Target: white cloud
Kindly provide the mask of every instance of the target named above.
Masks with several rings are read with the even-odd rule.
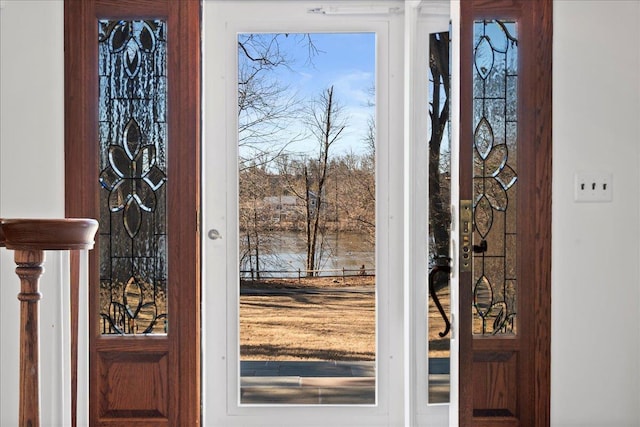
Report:
[[[334,87],[339,100],[345,105],[358,105],[365,106],[372,102],[374,97],[370,91],[374,84],[374,73],[357,70],[355,70],[337,77],[334,81]]]

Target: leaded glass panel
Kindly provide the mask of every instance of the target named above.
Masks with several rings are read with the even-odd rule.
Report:
[[[473,93],[473,204],[474,208],[473,263],[473,334],[481,335],[515,334],[516,330],[517,291],[516,258],[517,136],[517,124],[518,44],[516,23],[493,20],[483,20],[474,22]]]
[[[99,20],[98,25],[98,63],[99,85],[98,118],[99,122],[100,214],[100,333],[106,334],[167,333],[167,253],[166,240],[167,125],[166,121],[167,93],[166,22],[159,20],[119,21]]]

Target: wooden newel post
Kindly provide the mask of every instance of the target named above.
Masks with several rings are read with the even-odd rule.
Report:
[[[90,219],[0,219],[0,245],[13,250],[16,266],[16,273],[20,279],[20,292],[17,296],[21,306],[20,327],[20,369],[19,392],[19,427],[40,427],[39,361],[39,301],[41,297],[39,290],[39,280],[44,270],[45,250],[87,250],[93,248],[93,239],[98,227],[97,221]]]
[[[39,307],[38,303],[41,298],[39,291],[39,279],[43,272],[44,252],[40,250],[16,250],[14,256],[15,263],[17,264],[16,273],[20,277],[21,288],[18,298],[20,302],[20,381],[19,385],[20,391],[19,426],[39,426],[39,325]]]

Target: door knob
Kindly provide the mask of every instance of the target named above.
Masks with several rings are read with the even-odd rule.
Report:
[[[208,231],[208,235],[209,239],[214,240],[221,239],[222,237],[217,229],[211,229]]]

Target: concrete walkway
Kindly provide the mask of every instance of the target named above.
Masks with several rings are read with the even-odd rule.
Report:
[[[241,361],[241,404],[300,404],[315,405],[319,404],[334,405],[375,405],[375,362],[361,361]],[[438,363],[430,364],[430,402],[439,403],[448,401],[449,385],[448,364]]]

